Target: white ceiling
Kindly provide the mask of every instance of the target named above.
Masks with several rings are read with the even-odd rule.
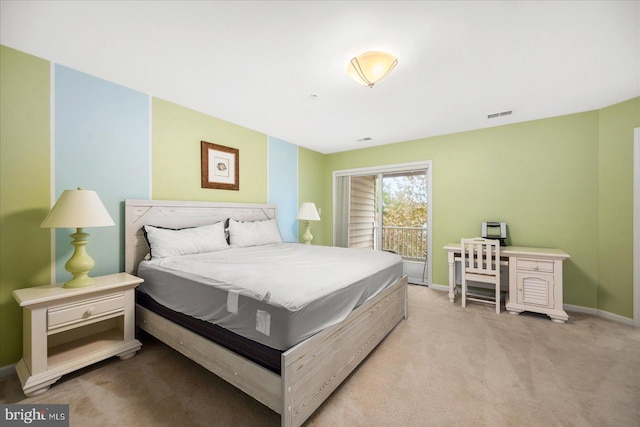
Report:
[[[5,45],[323,153],[329,153],[597,109],[640,95],[640,1],[242,1],[0,1],[0,42]],[[357,85],[345,73],[349,59],[368,50],[385,50],[397,55],[399,64],[387,79],[372,89]],[[513,109],[511,115],[489,120],[487,114]]]

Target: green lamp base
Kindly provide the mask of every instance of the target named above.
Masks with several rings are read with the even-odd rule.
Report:
[[[305,232],[302,237],[306,245],[307,244],[311,244],[312,238],[313,240],[313,236],[311,233],[311,228],[310,221],[306,221],[306,228]]]
[[[73,275],[72,279],[63,285],[64,288],[79,288],[93,285],[96,281],[95,279],[88,276],[89,271],[95,267],[95,261],[87,254],[85,247],[88,243],[87,238],[90,234],[82,232],[82,228],[77,228],[76,233],[69,235],[74,239],[71,243],[75,248],[74,253],[65,265],[65,269]]]
[[[63,285],[64,288],[78,288],[95,285],[96,281],[95,278],[89,277],[85,272],[84,276],[76,275],[74,273],[74,277]]]

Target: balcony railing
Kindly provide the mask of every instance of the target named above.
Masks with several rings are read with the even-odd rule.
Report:
[[[408,227],[382,226],[382,250],[387,250],[392,251],[402,256],[404,260],[424,262],[427,252],[427,229],[422,227]]]

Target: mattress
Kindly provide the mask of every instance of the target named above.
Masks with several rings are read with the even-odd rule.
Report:
[[[289,243],[279,243],[252,247],[232,248],[215,252],[155,259],[141,262],[137,274],[145,280],[139,289],[167,308],[219,326],[248,339],[277,350],[285,350],[314,334],[343,320],[352,310],[396,281],[402,274],[402,258],[387,252],[359,249],[350,249]]]
[[[170,309],[160,304],[140,289],[136,289],[136,304],[141,306],[169,320],[174,323],[183,327],[240,355],[279,375],[281,374],[281,360],[282,350],[277,350],[243,337],[219,326]]]

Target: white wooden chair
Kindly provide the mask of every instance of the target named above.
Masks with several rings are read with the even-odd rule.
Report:
[[[461,261],[462,295],[462,307],[466,307],[467,300],[491,304],[495,304],[496,314],[500,314],[500,244],[499,240],[486,239],[482,238],[463,238],[461,241]],[[494,284],[495,290],[495,296],[475,294],[468,291],[468,281]]]

